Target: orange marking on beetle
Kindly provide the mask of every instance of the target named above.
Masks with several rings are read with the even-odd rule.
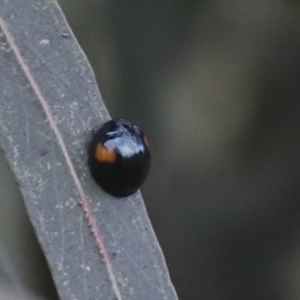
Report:
[[[113,149],[107,148],[100,143],[96,146],[95,156],[98,161],[103,162],[111,163],[115,163],[117,159],[117,155],[115,150]]]
[[[150,147],[149,142],[146,136],[144,136],[144,141],[145,145],[149,148]]]

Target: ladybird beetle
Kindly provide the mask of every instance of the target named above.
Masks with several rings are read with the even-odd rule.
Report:
[[[136,126],[122,119],[116,119],[105,122],[102,127],[93,133],[93,137],[88,148],[88,162],[91,173],[94,179],[101,188],[108,193],[116,197],[126,197],[136,192],[144,182],[149,172],[151,162],[151,158],[148,141],[141,130]]]

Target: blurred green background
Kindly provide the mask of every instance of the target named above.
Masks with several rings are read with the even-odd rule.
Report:
[[[153,166],[149,177],[142,189],[149,215],[165,255],[172,279],[181,300],[205,299],[210,300],[260,299],[289,300],[300,300],[300,3],[296,1],[238,1],[128,0],[59,0],[60,4],[80,44],[88,57],[95,72],[103,98],[112,116],[125,118],[140,126],[149,137],[153,158]],[[54,292],[41,275],[45,268],[45,262],[25,259],[10,249],[12,260],[16,263],[27,286],[48,298],[54,299]],[[21,214],[11,229],[16,231],[16,239],[0,231],[6,248],[13,249],[20,248],[34,239],[29,230],[28,220]],[[17,201],[9,209],[14,216],[20,205]],[[41,256],[33,250],[25,248],[32,258]],[[6,222],[1,203],[0,222]]]

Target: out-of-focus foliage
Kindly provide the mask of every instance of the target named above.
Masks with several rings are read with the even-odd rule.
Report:
[[[91,61],[98,78],[104,98],[114,117],[122,116],[139,124],[149,135],[155,162],[150,177],[143,189],[149,212],[169,265],[173,281],[181,299],[299,299],[300,261],[299,253],[300,175],[300,84],[300,72],[299,3],[294,1],[139,1],[88,1],[60,0],[61,4],[81,44]]]

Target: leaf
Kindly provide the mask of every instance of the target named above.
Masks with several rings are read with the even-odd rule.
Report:
[[[87,168],[86,143],[90,139],[91,130],[107,120],[109,116],[101,99],[93,73],[85,57],[72,34],[60,9],[55,1],[45,0],[10,1],[0,0],[0,88],[1,92],[0,109],[0,143],[19,184],[29,215],[46,256],[61,299],[144,299],[178,299],[170,280],[163,256],[147,216],[140,193],[125,199],[116,199],[104,193],[93,181]]]

